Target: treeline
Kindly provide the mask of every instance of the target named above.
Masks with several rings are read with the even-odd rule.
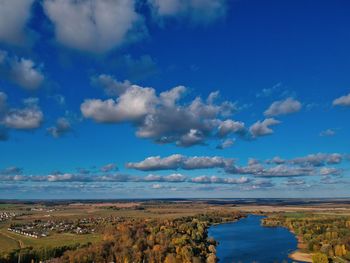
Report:
[[[126,263],[130,262],[154,263],[158,262],[175,263],[205,262],[210,263],[217,262],[216,253],[216,241],[207,237],[207,228],[212,224],[238,220],[243,216],[240,212],[213,212],[211,213],[198,215],[193,217],[185,217],[174,219],[128,219],[115,225],[106,226],[103,233],[103,241],[95,244],[90,244],[83,246],[78,246],[67,249],[61,253],[37,256],[38,251],[33,250],[27,251],[21,250],[21,262],[39,262],[39,260],[45,260],[55,258],[53,262],[72,263],[99,263],[107,262]],[[17,262],[18,254],[14,254],[0,262]]]
[[[285,214],[280,214],[265,218],[262,223],[266,226],[284,226],[288,228],[297,235],[301,237],[306,246],[306,252],[317,253],[318,256],[325,255],[329,258],[339,257],[346,260],[350,260],[350,218],[341,216],[332,216],[314,215],[296,216]]]
[[[6,253],[7,252],[0,253],[0,263],[9,263],[28,262],[32,263],[33,262],[38,262],[48,260],[54,258],[61,257],[66,251],[75,250],[79,248],[83,248],[92,244],[89,243],[84,245],[76,244],[67,246],[47,247],[38,248],[28,247],[20,249],[16,249],[10,252]]]

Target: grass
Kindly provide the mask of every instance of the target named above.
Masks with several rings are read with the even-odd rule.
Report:
[[[307,213],[303,212],[287,212],[286,214],[285,212],[285,216],[288,218],[299,218],[299,219],[307,217]]]
[[[0,244],[1,244],[0,248],[0,252],[4,252],[11,251],[11,250],[19,248],[18,243],[18,242],[0,233]]]
[[[36,239],[31,238],[22,236],[17,234],[12,234],[14,237],[15,235],[18,240],[22,240],[25,246],[31,246],[35,248],[46,246],[44,247],[50,247],[68,245],[79,243],[82,244],[86,243],[91,242],[93,243],[101,240],[101,235],[95,234],[91,234],[79,235],[68,233],[64,233],[62,234],[56,234],[48,237]]]
[[[56,247],[66,245],[77,244],[75,243],[85,244],[89,242],[94,243],[101,241],[102,237],[100,234],[88,234],[80,235],[68,233],[56,234],[47,237],[36,239],[28,237],[23,236],[19,234],[9,232],[5,229],[3,227],[0,231],[0,252],[7,252],[19,248],[19,242],[21,242],[24,247],[31,247],[35,248],[46,247]]]

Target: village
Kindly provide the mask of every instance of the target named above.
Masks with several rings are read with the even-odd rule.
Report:
[[[14,212],[0,212],[0,222],[2,222],[13,218],[17,216],[18,216],[18,214]]]
[[[115,224],[124,221],[123,218],[119,217],[107,216],[109,217],[95,217],[85,218],[73,220],[47,220],[49,221],[36,220],[26,223],[14,223],[9,226],[7,230],[14,233],[33,238],[42,238],[46,237],[55,233],[66,233],[79,234],[79,235],[95,233],[99,228],[99,226],[109,224]]]

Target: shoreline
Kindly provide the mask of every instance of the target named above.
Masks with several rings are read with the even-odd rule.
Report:
[[[299,249],[303,249],[305,246],[305,245],[301,237],[295,235],[294,231],[291,231],[296,237],[298,243],[297,246],[297,250],[288,255],[291,259],[302,262],[307,262],[312,263],[312,254],[310,253],[303,252]]]
[[[312,263],[312,256],[311,254],[302,252],[298,249],[296,250],[287,256],[293,260],[295,260],[301,262],[307,262]]]

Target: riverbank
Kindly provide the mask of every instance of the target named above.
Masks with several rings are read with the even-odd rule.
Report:
[[[298,243],[297,247],[298,249],[292,253],[290,255],[289,253],[289,258],[290,258],[297,261],[304,262],[310,262],[312,263],[312,254],[309,253],[301,252],[301,249],[305,249],[306,246],[301,236],[296,236]],[[292,230],[291,232],[295,235],[295,234]]]
[[[312,255],[308,253],[304,253],[299,251],[300,250],[297,250],[295,251],[289,255],[289,259],[290,258],[297,261],[304,262],[310,262],[312,263]]]

